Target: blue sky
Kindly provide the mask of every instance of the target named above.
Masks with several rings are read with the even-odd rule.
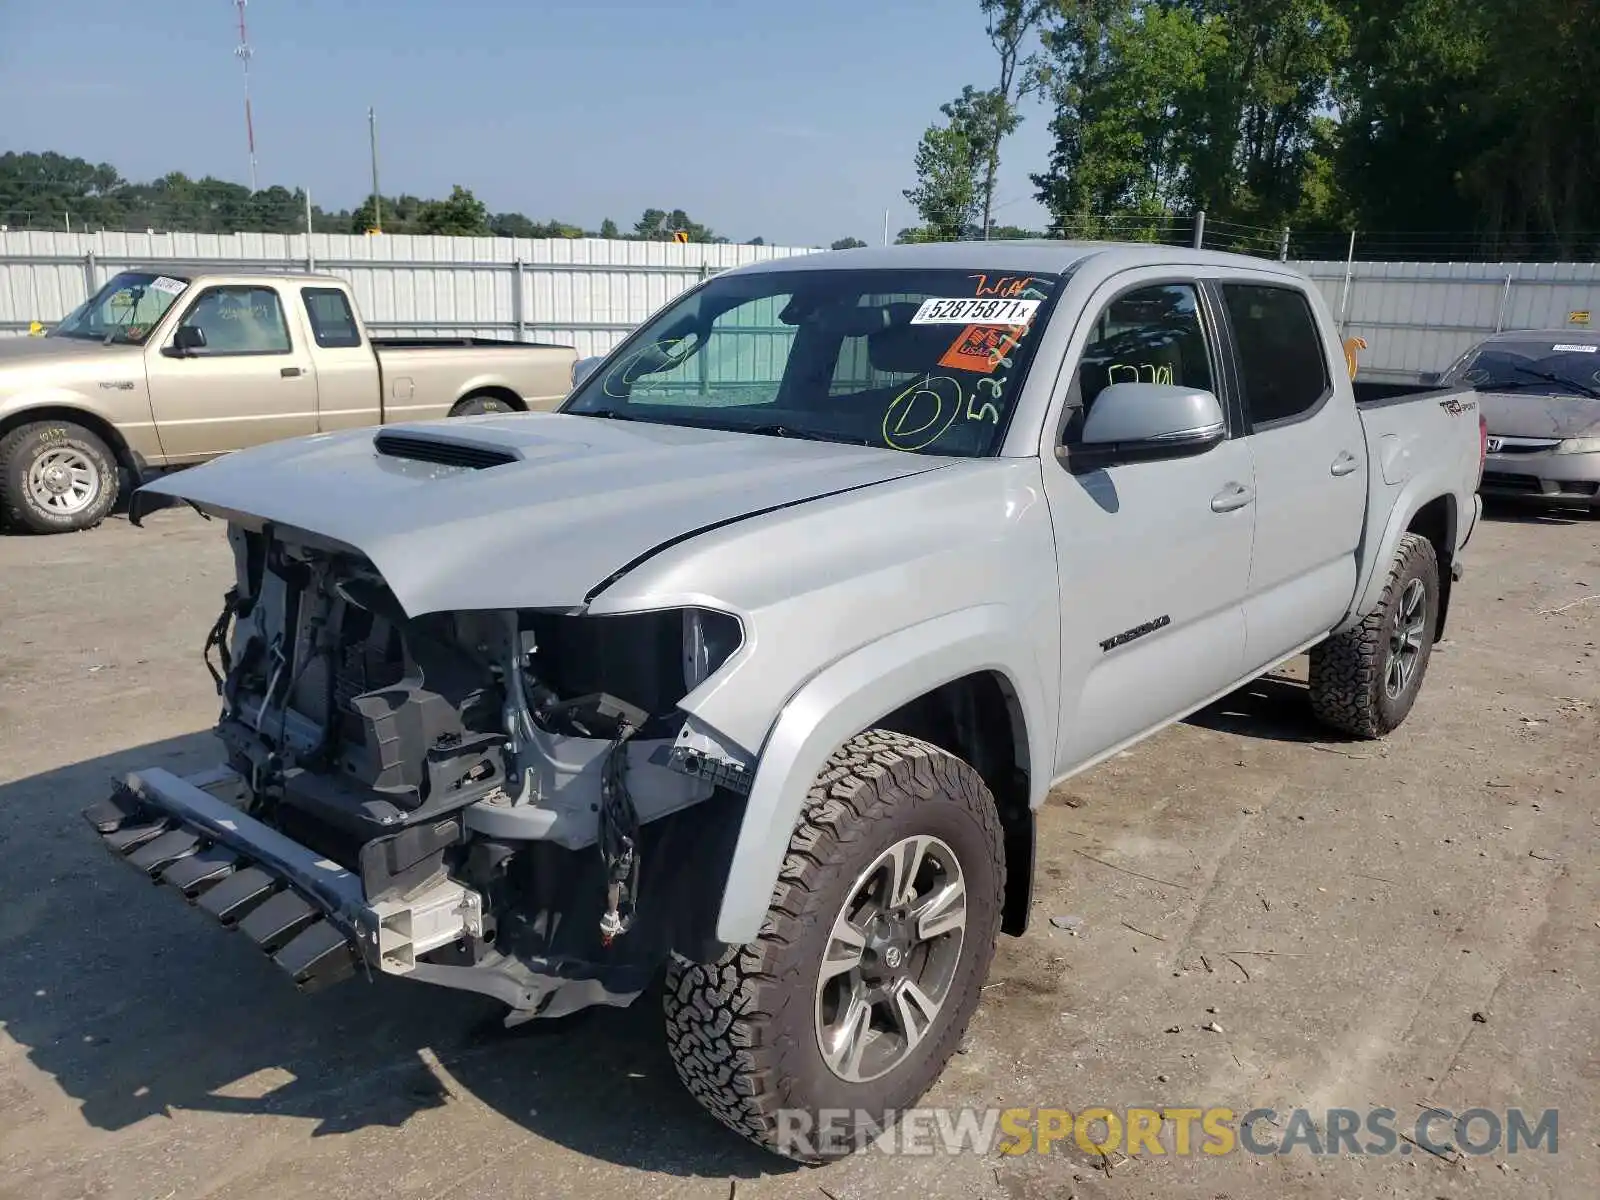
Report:
[[[247,9],[254,54],[251,78],[261,185],[307,186],[325,208],[353,207],[369,189],[365,109],[377,107],[383,191],[433,195],[463,183],[491,207],[596,227],[606,215],[629,227],[645,207],[681,208],[736,241],[759,236],[774,244],[818,244],[849,235],[877,242],[887,207],[894,230],[914,222],[903,196],[919,134],[966,82],[987,86],[996,71],[975,0],[834,0],[643,3],[620,0],[452,0],[252,0]],[[116,165],[128,178],[145,179],[171,170],[248,180],[233,4],[228,0],[0,2],[0,150],[50,149]],[[1033,104],[1003,163],[997,221],[1039,222],[1026,174],[1042,168],[1047,150],[1046,112]]]

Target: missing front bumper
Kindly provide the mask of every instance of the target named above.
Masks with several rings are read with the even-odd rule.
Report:
[[[131,773],[118,782],[112,796],[85,809],[84,816],[110,851],[158,884],[174,889],[220,924],[245,934],[305,991],[317,991],[361,973],[396,975],[423,983],[492,996],[508,1005],[507,1025],[538,1017],[556,1017],[593,1005],[626,1006],[644,989],[648,973],[631,967],[610,970],[505,956],[491,950],[470,966],[426,961],[425,954],[482,938],[487,920],[480,894],[448,878],[437,878],[401,897],[368,903],[360,877],[248,815],[240,806],[249,794],[242,778],[232,770],[223,768],[183,778],[158,768]]]
[[[349,978],[363,968],[399,975],[413,973],[420,955],[481,931],[481,905],[476,893],[443,879],[406,898],[368,905],[360,877],[243,812],[238,806],[246,794],[242,778],[225,768],[184,779],[160,768],[131,773],[119,782],[111,797],[87,808],[84,815],[109,850],[159,884],[173,888],[223,926],[243,932],[304,990],[314,991]]]

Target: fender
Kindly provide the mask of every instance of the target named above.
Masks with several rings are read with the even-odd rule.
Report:
[[[144,480],[151,457],[161,458],[153,421],[130,422],[125,418],[119,422],[87,393],[60,387],[50,387],[14,394],[0,403],[0,436],[21,425],[43,421],[64,421],[82,425],[105,441],[117,464],[130,473],[134,487]],[[148,401],[141,416],[148,416]]]
[[[1017,698],[1026,724],[1033,793],[1029,805],[1038,807],[1049,787],[1055,722],[1046,711],[1045,691],[1034,669],[1034,658],[1015,643],[1018,623],[1005,605],[982,605],[943,615],[898,631],[854,651],[819,671],[790,696],[764,742],[732,858],[716,927],[717,940],[727,944],[749,943],[759,935],[788,845],[811,786],[832,753],[847,740],[909,700],[951,680],[989,669],[1005,676]]]
[[[1452,517],[1449,532],[1449,540],[1454,551],[1459,518],[1456,512],[1457,498],[1452,491],[1438,491],[1438,480],[1417,477],[1407,482],[1400,492],[1391,508],[1377,552],[1369,556],[1351,608],[1331,633],[1339,634],[1359,624],[1377,605],[1400,541],[1423,506],[1444,495],[1450,496]]]

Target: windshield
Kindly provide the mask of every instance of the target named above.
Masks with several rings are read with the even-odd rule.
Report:
[[[836,269],[718,276],[671,305],[624,342],[565,402],[562,412],[859,444],[932,454],[977,457],[997,453],[1047,311],[1041,311],[1059,284],[1059,276],[936,270],[864,270]]]
[[[66,317],[49,335],[141,345],[161,318],[188,286],[188,280],[179,277],[142,272],[121,272],[112,278],[97,294]]]
[[[1600,342],[1528,341],[1487,342],[1469,353],[1451,368],[1442,382],[1452,386],[1470,386],[1480,392],[1529,391],[1600,398]]]

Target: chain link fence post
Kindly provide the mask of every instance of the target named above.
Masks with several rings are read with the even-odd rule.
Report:
[[[1203,248],[1206,217],[1205,210],[1197,210],[1194,217],[1193,240],[1193,248],[1198,250]]]

